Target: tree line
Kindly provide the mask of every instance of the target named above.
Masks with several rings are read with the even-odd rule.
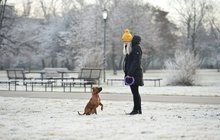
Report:
[[[87,3],[83,0],[53,0],[49,1],[40,0],[34,3],[30,0],[24,1],[22,14],[18,15],[13,6],[7,6],[7,0],[1,0],[0,35],[0,68],[3,69],[14,67],[21,67],[27,69],[41,69],[45,67],[66,67],[70,69],[77,69],[84,66],[103,67],[104,20],[102,18],[102,12],[104,8],[108,10],[108,15],[106,31],[106,68],[116,71],[122,69],[123,63],[122,44],[121,37],[125,28],[129,28],[133,34],[137,34],[141,36],[142,40],[141,44],[143,52],[143,57],[142,62],[144,70],[151,69],[158,69],[164,67],[165,60],[174,57],[176,50],[183,49],[189,49],[202,60],[201,67],[206,68],[216,68],[218,63],[220,50],[219,35],[219,24],[217,16],[217,12],[215,6],[211,1],[205,0],[198,1],[194,0],[173,0],[178,17],[178,24],[168,18],[169,13],[140,0],[97,0],[93,3]]]

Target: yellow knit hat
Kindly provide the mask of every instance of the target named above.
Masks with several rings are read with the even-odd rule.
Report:
[[[122,41],[125,42],[131,42],[133,37],[132,36],[129,30],[130,29],[126,29],[125,28],[124,33],[122,37]]]

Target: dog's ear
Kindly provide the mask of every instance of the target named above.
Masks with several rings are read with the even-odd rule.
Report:
[[[102,87],[97,88],[99,89],[99,92],[102,91]]]

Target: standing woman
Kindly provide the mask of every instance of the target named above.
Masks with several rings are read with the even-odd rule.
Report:
[[[132,81],[129,85],[133,96],[133,100],[134,104],[132,112],[129,113],[129,115],[142,114],[141,103],[141,97],[139,93],[139,86],[143,86],[144,85],[143,80],[143,75],[141,63],[142,53],[141,46],[140,48],[141,37],[136,35],[134,35],[132,39],[130,44],[125,42],[130,40],[126,40],[126,31],[122,37],[123,43],[124,41],[124,46],[123,51],[126,56],[125,55],[124,64],[125,82],[126,84],[126,80],[132,79]]]

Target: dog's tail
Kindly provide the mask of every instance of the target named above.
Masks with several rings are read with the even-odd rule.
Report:
[[[78,114],[80,115],[84,115],[85,114],[81,114],[78,110]]]

